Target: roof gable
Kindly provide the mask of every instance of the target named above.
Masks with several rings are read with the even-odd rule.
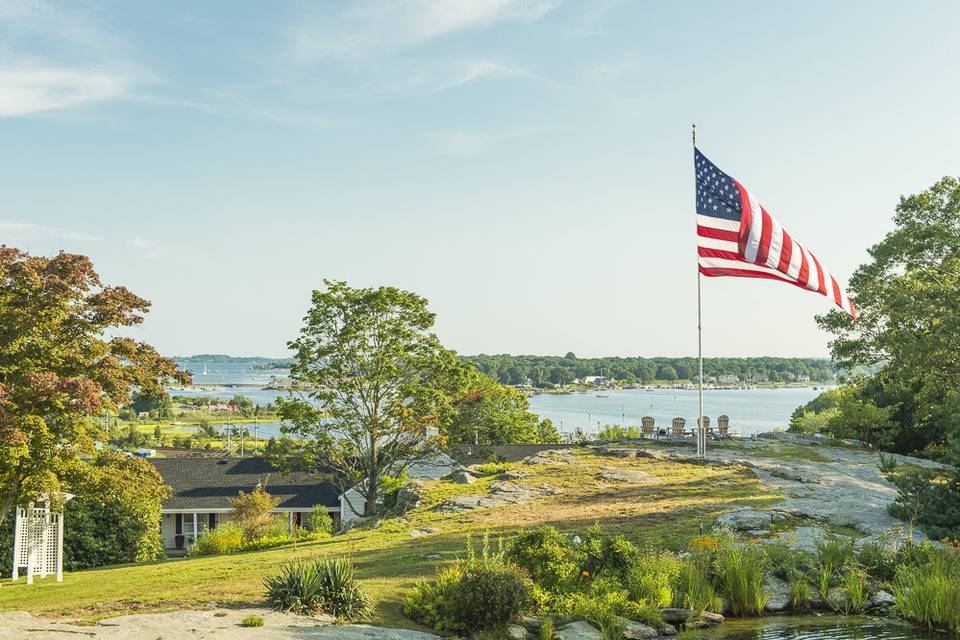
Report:
[[[228,459],[196,458],[185,457],[181,458],[153,458],[149,459],[173,491],[172,496],[163,502],[163,509],[215,509],[232,508],[231,499],[237,497],[240,491],[250,492],[261,482],[269,494],[280,499],[279,508],[310,510],[315,505],[339,507],[339,489],[329,478],[302,472],[285,473],[261,457]]]

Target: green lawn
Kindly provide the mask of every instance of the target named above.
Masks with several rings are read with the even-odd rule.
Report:
[[[209,601],[224,605],[261,603],[263,593],[261,578],[288,560],[319,555],[350,555],[354,560],[363,586],[373,599],[375,624],[416,628],[401,612],[403,594],[421,577],[432,576],[438,561],[425,556],[439,554],[443,563],[463,553],[467,536],[506,535],[523,527],[551,524],[565,530],[584,531],[598,521],[606,530],[622,533],[644,546],[683,549],[702,525],[708,529],[717,515],[734,504],[750,504],[761,508],[779,501],[779,496],[768,494],[748,469],[687,464],[646,458],[628,459],[605,457],[586,450],[577,452],[577,464],[544,466],[512,465],[531,474],[519,483],[538,486],[546,484],[564,491],[529,504],[473,511],[461,514],[444,514],[434,507],[451,496],[483,493],[496,478],[485,478],[467,486],[444,481],[429,482],[423,506],[401,518],[387,519],[377,529],[357,530],[342,536],[297,546],[226,556],[187,559],[68,573],[60,585],[50,579],[30,587],[5,581],[0,588],[0,610],[27,610],[39,614],[74,616],[89,621],[128,613],[197,607]],[[600,468],[619,467],[643,470],[655,477],[653,482],[639,484],[606,482],[597,478]],[[440,532],[411,538],[410,531],[423,527],[437,528]]]

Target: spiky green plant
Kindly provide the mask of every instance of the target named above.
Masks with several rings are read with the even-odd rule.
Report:
[[[300,614],[310,614],[320,611],[334,616],[339,619],[351,620],[363,617],[369,610],[369,599],[357,583],[352,563],[344,558],[326,559],[316,558],[311,561],[294,561],[283,566],[278,574],[264,578],[264,583],[267,589],[267,602],[273,608]]]
[[[715,571],[722,594],[726,599],[734,615],[762,615],[769,597],[763,588],[763,576],[766,563],[766,558],[762,547],[754,545],[732,546],[721,549],[717,554],[715,562]]]

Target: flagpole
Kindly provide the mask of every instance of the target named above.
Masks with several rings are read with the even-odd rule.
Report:
[[[702,332],[701,275],[699,265],[699,254],[697,260],[697,303],[698,359],[698,413],[696,421],[697,427],[697,459],[705,459],[706,434],[702,419],[703,415],[703,366],[702,343]],[[694,155],[696,152],[696,126],[695,122],[692,126],[692,140]],[[696,169],[694,175],[694,208],[696,217]]]

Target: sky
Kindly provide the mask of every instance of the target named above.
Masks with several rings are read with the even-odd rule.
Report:
[[[696,121],[699,149],[743,184],[844,283],[888,230],[897,200],[958,172],[960,2],[761,2],[569,0],[358,0],[354,2],[145,2],[0,0],[0,242],[44,256],[63,250],[89,255],[106,283],[124,285],[152,302],[151,314],[132,334],[172,356],[199,353],[285,356],[315,290],[328,277],[359,286],[394,285],[428,297],[442,343],[465,354],[696,355],[697,289],[690,124]],[[831,308],[828,299],[780,283],[729,278],[703,279],[703,346],[705,356],[826,356],[829,338],[813,319]]]

